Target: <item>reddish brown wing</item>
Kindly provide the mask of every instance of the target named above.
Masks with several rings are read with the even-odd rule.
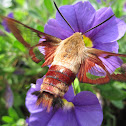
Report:
[[[111,79],[119,81],[126,81],[126,71],[123,71],[121,65],[121,59],[118,57],[126,57],[126,55],[124,54],[120,54],[112,53],[96,49],[92,48],[88,48],[87,51],[86,57],[87,57],[83,62],[80,67],[79,73],[78,74],[78,78],[80,82],[94,84],[104,84],[109,82],[110,80]],[[120,68],[117,68],[118,67]]]
[[[18,21],[7,17],[1,16],[1,17],[6,23],[11,32],[12,32],[19,42],[20,42],[26,47],[29,49],[29,53],[33,60],[33,61],[37,62],[37,63],[41,61],[43,59],[38,59],[36,55],[34,50],[36,49],[41,50],[41,49],[45,48],[45,63],[42,65],[45,66],[51,64],[51,63],[53,60],[55,50],[58,46],[58,45],[61,41],[61,39],[55,37],[44,33],[34,29],[26,25],[25,25]],[[38,48],[39,46],[39,49]]]

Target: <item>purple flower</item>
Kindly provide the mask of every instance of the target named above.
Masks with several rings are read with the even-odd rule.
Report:
[[[31,84],[31,87],[28,92],[26,98],[26,106],[28,109],[30,113],[30,116],[28,120],[27,118],[27,122],[29,126],[100,126],[102,122],[103,118],[103,115],[101,107],[97,98],[94,94],[88,91],[85,91],[81,92],[75,96],[74,97],[74,92],[72,87],[71,85],[68,91],[65,95],[63,100],[64,102],[64,106],[63,108],[55,109],[57,108],[52,109],[52,107],[49,113],[47,112],[46,108],[42,108],[42,105],[38,106],[36,104],[37,96],[30,94],[33,93],[35,91],[39,91],[40,89],[40,85],[42,84],[43,80],[43,78],[37,80],[36,85],[35,84]]]
[[[6,103],[6,108],[8,108],[12,107],[13,103],[13,93],[9,84],[6,84],[6,87],[4,96]]]
[[[126,12],[126,1],[124,4],[123,10]]]
[[[8,32],[10,32],[10,31],[7,25],[5,20],[3,20],[2,25],[3,25],[5,30]],[[14,18],[13,13],[9,13],[7,16],[7,17],[12,18]]]
[[[101,3],[101,0],[95,0],[99,3]]]
[[[68,5],[62,6],[59,8],[61,12],[66,19],[72,27],[73,28],[75,32],[80,32],[83,34],[83,38],[85,45],[85,46],[94,48],[110,52],[113,52],[118,53],[118,45],[117,40],[121,38],[124,34],[126,31],[126,24],[122,21],[114,16],[109,20],[103,24],[92,30],[86,33],[85,32],[91,28],[99,24],[107,19],[114,14],[111,8],[109,7],[102,8],[96,11],[90,3],[91,2],[85,1],[87,2],[79,2],[73,5]],[[72,35],[74,33],[72,30],[63,19],[57,11],[56,15],[56,19],[50,19],[46,25],[45,26],[45,33],[52,35],[61,39],[65,39]],[[108,68],[111,74],[117,68],[121,66],[122,64],[122,60],[121,60],[117,57],[112,57],[105,59],[101,57],[98,57],[104,62],[104,66],[106,63],[107,65],[112,63],[112,62],[114,58],[114,62],[115,66],[113,68],[111,64],[109,68]]]
[[[99,0],[95,0],[99,3],[103,2],[100,0]],[[105,1],[107,0],[103,0]]]

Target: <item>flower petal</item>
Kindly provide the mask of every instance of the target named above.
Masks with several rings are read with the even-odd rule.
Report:
[[[95,19],[92,26],[93,27],[97,26],[99,24],[114,14],[111,8],[110,8],[104,7],[106,8],[102,8],[96,11],[95,15]],[[93,37],[101,30],[108,24],[112,21],[109,20],[108,21],[94,29],[86,33],[86,37],[87,36],[91,39],[93,40]],[[115,18],[110,19],[112,20]]]
[[[5,102],[7,108],[9,108],[13,106],[14,96],[13,97],[13,92],[10,85],[8,84],[6,84],[6,87],[4,95],[5,100],[6,104]]]
[[[26,97],[25,104],[29,112],[32,113],[42,112],[44,109],[43,110],[42,105],[38,106],[36,105],[37,97],[36,95],[32,95],[32,93],[35,91],[39,91],[37,90],[36,89],[36,85],[34,84],[32,84],[30,89],[28,91]]]
[[[45,47],[43,46],[39,46],[38,48],[40,52],[44,55],[45,55]],[[41,43],[47,40],[43,37],[44,38],[40,38],[39,43]]]
[[[58,21],[57,21],[54,19],[50,19],[45,26],[44,31],[44,32],[48,34],[59,38],[63,40],[64,39],[65,39],[73,34],[73,33],[63,28],[59,25]]]
[[[29,122],[29,126],[48,126],[48,123],[52,117],[54,115],[55,111],[51,111],[48,113],[45,109],[43,112],[33,113],[30,115]]]
[[[126,24],[122,21],[118,19],[114,20],[116,21],[113,21],[104,28],[105,29],[100,30],[98,34],[97,34],[93,37],[93,41],[96,43],[100,43],[98,42],[103,43],[113,42],[119,39],[125,34],[126,30]]]
[[[68,5],[60,7],[60,10],[63,15],[67,21],[68,21],[71,26],[75,31],[76,32],[84,32],[90,28],[92,24],[92,22],[94,18],[95,9],[93,7],[90,3],[91,2],[78,2],[77,4],[73,5]],[[73,32],[67,24],[63,19],[57,11],[56,15],[56,19],[59,23],[61,26],[62,27],[67,30],[68,30],[73,33]]]
[[[77,22],[76,20],[77,24],[76,25],[78,26],[78,30],[76,31],[84,33],[86,31],[91,28],[92,25],[94,21],[95,12],[96,12],[92,5],[91,6],[90,2],[86,1],[84,2],[78,2],[78,3],[74,5],[75,14],[75,18],[77,18]],[[67,14],[69,12],[68,10]],[[71,21],[73,19],[72,17]],[[73,24],[75,25],[74,22]]]
[[[8,32],[10,32],[10,31],[5,20],[3,20],[2,25],[3,25],[5,30]],[[7,16],[7,17],[12,18],[14,18],[13,13],[9,13]]]
[[[99,49],[105,51],[118,53],[119,46],[118,45],[117,41],[109,43],[94,43],[93,49],[94,48]]]
[[[48,124],[47,126],[79,126],[75,116],[74,110],[72,109],[65,111],[64,111],[61,109],[59,109],[51,119]]]
[[[69,90],[67,92],[64,96],[65,99],[69,102],[71,102],[73,100],[74,96],[74,91],[72,86],[73,85],[69,86]]]
[[[123,62],[120,58],[115,56],[111,56],[110,58],[105,59],[101,57],[99,57],[102,61],[106,68],[109,72],[111,75],[117,68],[121,67],[121,66]]]
[[[64,5],[66,6],[61,6],[59,9],[62,14],[71,26],[76,32],[79,31],[77,19],[75,9],[73,5]],[[57,22],[61,25],[60,26],[66,30],[71,31],[69,32],[74,33],[72,30],[64,20],[58,12],[56,14],[56,18]]]
[[[123,36],[126,31],[126,24],[122,21],[114,16],[115,17],[113,17],[103,24],[89,32],[88,35],[89,38],[95,43],[104,43],[113,42],[119,39]],[[93,26],[95,26],[99,24],[114,14],[111,8],[109,7],[110,8],[105,8],[99,9],[96,13],[95,20]]]
[[[37,79],[35,89],[37,91],[39,91],[41,87],[40,87],[43,82],[43,80],[45,76],[44,76],[41,78]]]
[[[126,2],[125,2],[123,7],[123,11],[126,12]]]
[[[99,57],[108,71],[111,75],[117,68],[121,67],[121,66],[123,62],[120,58],[115,56],[112,56],[106,59],[102,57]],[[105,76],[106,74],[105,70],[101,68],[101,67],[96,64],[96,65],[89,70],[89,73],[93,74],[91,75],[100,76]]]
[[[78,121],[81,126],[100,126],[102,122],[103,118],[103,115],[101,107],[97,98],[94,94],[88,91],[83,91],[76,95],[73,101],[73,102],[75,106],[75,111],[76,117]]]

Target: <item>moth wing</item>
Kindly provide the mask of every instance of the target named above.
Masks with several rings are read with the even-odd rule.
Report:
[[[43,58],[41,58],[39,59],[37,55],[40,55],[44,50],[45,60],[45,61],[43,65],[44,66],[51,64],[52,60],[53,62],[54,53],[56,49],[61,41],[61,39],[55,37],[39,31],[28,26],[14,19],[8,18],[9,17],[0,16],[6,23],[6,24],[11,32],[12,32],[19,42],[20,42],[26,47],[29,49],[29,53],[32,58],[32,60],[38,63],[38,62],[42,61]],[[39,52],[41,52],[41,53],[38,53]],[[36,52],[37,52],[36,54],[35,52]]]
[[[80,82],[94,84],[103,84],[108,83],[111,79],[119,81],[126,81],[126,71],[123,70],[121,66],[123,62],[123,60],[119,58],[122,57],[126,57],[126,55],[124,54],[118,54],[104,51],[92,48],[88,48],[87,51],[86,57],[87,57],[82,63],[79,70],[78,74],[78,78]]]

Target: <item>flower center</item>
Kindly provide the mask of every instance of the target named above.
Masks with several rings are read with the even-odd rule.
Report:
[[[85,44],[86,47],[93,47],[93,44],[91,40],[89,39],[91,38],[89,38],[84,35],[83,36],[83,40]]]
[[[64,109],[70,109],[74,107],[74,104],[72,102],[68,102],[66,99],[62,99],[64,103]]]

